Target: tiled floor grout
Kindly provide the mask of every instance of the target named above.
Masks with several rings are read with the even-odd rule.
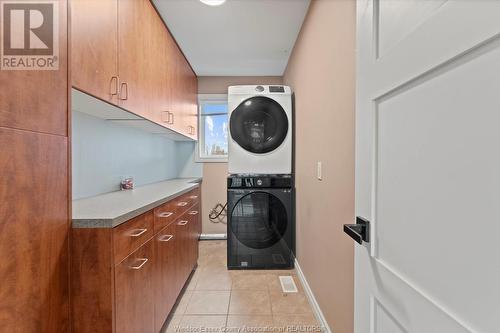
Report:
[[[185,306],[182,313],[174,313],[174,316],[178,316],[179,323],[186,323],[192,320],[203,322],[203,318],[219,316],[224,326],[228,328],[230,315],[232,324],[238,323],[242,326],[244,322],[251,326],[256,326],[260,320],[270,320],[274,325],[278,325],[278,321],[297,321],[299,317],[311,324],[309,317],[312,313],[309,303],[305,308],[301,297],[294,297],[294,300],[299,299],[297,304],[289,303],[290,299],[282,299],[277,297],[278,293],[274,293],[275,283],[279,275],[292,275],[297,284],[294,270],[280,272],[272,271],[227,271],[224,261],[226,255],[225,244],[220,242],[206,243],[210,241],[202,241],[200,245],[200,253],[199,266],[192,276],[196,278],[182,296],[187,298],[182,300]],[[251,291],[259,292],[263,295],[267,294],[270,309],[269,313],[254,315],[245,313],[245,302],[239,304],[238,312],[243,313],[231,314],[231,307],[236,300],[233,291],[240,291],[238,300],[247,291],[247,295],[253,295]],[[220,314],[207,314],[188,313],[188,308],[191,312],[197,308],[189,308],[195,294],[198,302],[202,304],[199,312],[203,313],[203,302],[207,303],[217,313],[217,306],[213,308],[213,303],[208,302],[210,298],[203,300],[203,293],[216,294],[220,295],[214,299],[224,299],[223,293],[229,293],[224,314],[219,307]],[[224,287],[224,281],[216,279],[201,281],[207,276],[211,278],[211,274],[221,274],[221,279],[226,279],[225,273],[229,274],[227,278],[230,287]],[[245,273],[251,279],[251,276],[262,274],[266,277],[260,277],[256,280],[245,280]],[[266,283],[265,289],[260,287],[261,279]],[[256,297],[259,303],[267,304],[262,298]],[[298,285],[299,293],[303,294],[302,286]],[[255,305],[252,300],[248,300],[253,307],[255,311]],[[273,305],[277,305],[278,313],[273,309]],[[218,319],[211,319],[207,323],[212,322]],[[296,324],[307,325],[307,323],[300,323]],[[238,280],[238,286],[234,285]],[[185,295],[187,291],[191,295]],[[202,287],[200,281],[204,282]]]

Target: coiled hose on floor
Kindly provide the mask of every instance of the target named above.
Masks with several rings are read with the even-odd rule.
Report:
[[[226,202],[223,206],[221,203],[217,203],[217,205],[210,211],[209,216],[210,221],[214,223],[227,223],[225,219],[227,215],[227,204]]]

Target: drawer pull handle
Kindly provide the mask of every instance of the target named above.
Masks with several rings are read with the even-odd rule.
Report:
[[[171,240],[173,237],[173,235],[164,235],[160,237],[159,240],[159,241],[163,242],[167,242]]]
[[[187,220],[181,220],[183,221],[180,221],[179,220],[178,225],[183,226],[189,223],[188,222]]]
[[[192,199],[196,199],[199,197],[197,195],[193,195],[188,198]]]
[[[198,211],[191,211],[187,214],[192,215],[197,215],[198,213]]]
[[[145,228],[143,229],[138,229],[134,232],[136,233],[131,233],[130,236],[133,237],[138,237],[145,233],[146,231],[147,233],[147,229]]]
[[[158,215],[158,216],[162,218],[167,218],[173,215],[173,213],[171,212],[163,212]]]
[[[185,202],[180,202],[176,205],[182,207],[183,207],[187,205],[189,203]]]
[[[137,259],[137,260],[142,262],[139,265],[135,266],[129,266],[130,269],[138,270],[142,268],[146,263],[149,260],[146,258],[140,258],[142,259]]]

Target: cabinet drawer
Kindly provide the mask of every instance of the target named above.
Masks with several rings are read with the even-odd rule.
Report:
[[[195,204],[199,202],[200,193],[199,192],[199,188],[197,188],[193,190],[180,196],[176,204],[176,212],[181,214],[186,211]]]
[[[200,188],[198,187],[187,193],[188,198],[193,205],[199,203],[200,201],[201,192],[200,194]]]
[[[176,212],[176,204],[177,200],[175,199],[168,202],[154,209],[154,232],[156,233],[175,220],[178,215]]]
[[[151,333],[155,332],[154,327],[154,293],[153,276],[155,263],[154,248],[154,242],[151,240],[143,245],[115,267],[115,292],[116,332],[125,333],[136,333],[138,332]]]
[[[192,223],[197,224],[200,214],[200,205],[197,203],[188,210],[187,215]]]
[[[153,237],[154,231],[153,229],[154,225],[154,219],[153,212],[151,211],[136,217],[118,226],[113,229],[114,255],[114,263],[117,264],[134,251]]]

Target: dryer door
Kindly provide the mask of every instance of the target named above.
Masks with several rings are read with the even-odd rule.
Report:
[[[287,209],[277,197],[267,192],[252,192],[242,197],[235,205],[230,214],[230,229],[235,238],[244,245],[249,248],[256,249],[263,249],[270,248],[282,239],[288,227],[288,220]]]
[[[245,100],[231,113],[230,122],[230,131],[232,139],[238,143],[242,148],[252,153],[261,154],[271,152],[280,146],[286,138],[289,129],[288,120],[286,113],[278,102],[270,98],[262,96],[256,96]]]

